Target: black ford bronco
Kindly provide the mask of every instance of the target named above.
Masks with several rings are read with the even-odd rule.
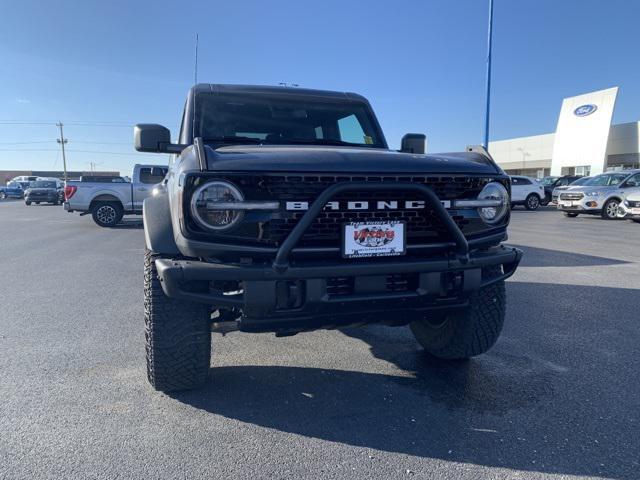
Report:
[[[159,391],[189,389],[205,383],[210,368],[211,331],[275,332],[279,337],[310,330],[376,322],[400,326],[408,324],[419,344],[434,356],[445,359],[462,359],[483,353],[497,341],[505,316],[505,279],[514,273],[522,254],[519,250],[499,245],[508,237],[510,180],[481,146],[461,153],[425,155],[425,136],[414,133],[404,136],[400,152],[390,150],[369,102],[361,95],[296,88],[197,84],[190,90],[183,114],[178,143],[171,142],[169,129],[155,124],[138,124],[133,131],[137,151],[172,153],[167,178],[144,203],[145,262],[144,269],[144,299],[148,380]]]

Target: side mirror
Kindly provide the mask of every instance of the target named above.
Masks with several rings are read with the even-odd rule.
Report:
[[[401,142],[401,150],[399,151],[406,153],[423,154],[425,153],[426,141],[426,136],[423,134],[407,133],[409,134],[404,135]]]
[[[165,153],[180,153],[186,146],[178,144],[172,144],[170,138],[170,131],[164,126],[156,124],[138,124],[134,126],[134,145],[136,150],[140,152]]]

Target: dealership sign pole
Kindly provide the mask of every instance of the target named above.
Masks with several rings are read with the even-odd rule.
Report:
[[[488,150],[489,136],[490,103],[491,75],[492,45],[492,34],[493,12],[493,0],[489,0],[489,12],[488,35],[488,43],[487,47],[488,51],[487,56],[486,85],[486,98],[485,121],[484,146]]]

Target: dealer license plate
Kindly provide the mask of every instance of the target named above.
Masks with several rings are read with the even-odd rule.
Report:
[[[640,215],[640,208],[635,208],[635,207],[630,209],[630,213],[634,215]]]
[[[578,203],[577,202],[567,201],[562,201],[564,202],[560,202],[560,206],[565,207],[571,207]]]
[[[349,258],[358,258],[405,255],[406,251],[406,224],[403,222],[353,222],[344,225],[343,246],[343,256]]]

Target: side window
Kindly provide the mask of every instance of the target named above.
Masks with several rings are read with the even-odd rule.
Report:
[[[147,184],[156,184],[161,182],[166,174],[167,169],[157,167],[153,170],[157,170],[156,175],[152,175],[152,168],[145,167],[140,169],[140,182]],[[160,174],[157,173],[160,172]]]
[[[636,174],[632,176],[625,182],[625,187],[639,187],[640,185],[640,174]]]
[[[525,178],[521,178],[520,180],[519,178],[519,184],[522,185],[531,185],[531,181],[530,180]]]
[[[338,120],[338,126],[341,140],[345,142],[360,144],[369,143],[365,134],[359,121],[356,116],[353,114]]]
[[[520,179],[516,178],[517,177],[512,177],[512,185],[516,186],[520,185]]]

